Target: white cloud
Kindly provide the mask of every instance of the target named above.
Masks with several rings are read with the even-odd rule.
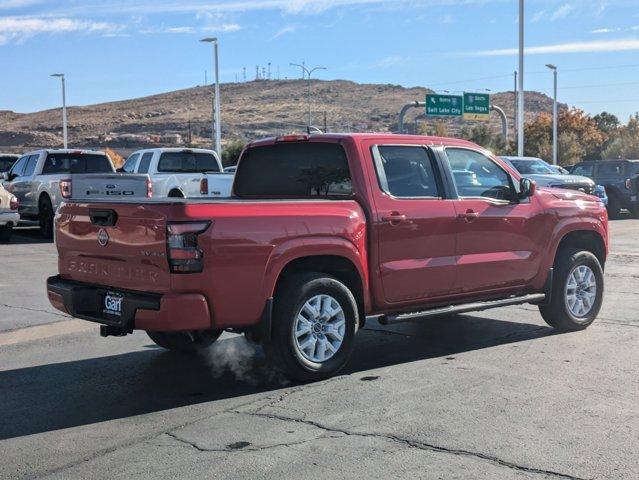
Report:
[[[275,39],[287,34],[295,32],[298,28],[295,26],[289,25],[291,26],[286,26],[282,28],[273,35],[271,39]]]
[[[440,17],[439,18],[439,23],[441,24],[448,25],[454,23],[454,19],[455,20],[453,16],[448,14],[449,15],[444,15]]]
[[[70,18],[18,17],[9,17],[0,17],[0,37],[2,37],[1,43],[8,43],[11,41],[20,41],[33,36],[41,34],[80,33],[94,33],[111,34],[116,33],[125,28],[121,25],[105,22],[99,22]]]
[[[170,27],[165,30],[168,33],[194,33],[195,29],[192,27],[186,26],[182,26],[184,27]]]
[[[207,32],[215,32],[228,33],[238,31],[242,29],[240,25],[236,23],[225,23],[221,24],[213,25],[208,25],[201,28],[202,31]]]
[[[526,55],[573,53],[588,53],[603,52],[626,51],[639,51],[639,39],[635,38],[630,38],[626,39],[621,39],[602,41],[574,42],[525,48]],[[509,48],[507,49],[499,49],[479,51],[470,53],[471,56],[481,56],[485,57],[496,56],[510,56],[518,54],[518,48]]]
[[[383,58],[375,62],[373,66],[376,68],[391,68],[400,65],[405,64],[408,60],[408,58],[398,55],[392,55]]]
[[[543,19],[546,15],[546,10],[541,10],[532,15],[531,21],[534,23],[538,22]]]
[[[565,18],[568,14],[574,10],[574,6],[570,4],[564,4],[561,6],[551,15],[550,20],[554,21]]]
[[[29,6],[37,4],[42,3],[42,0],[0,0],[0,9],[4,10],[11,9],[15,9]]]

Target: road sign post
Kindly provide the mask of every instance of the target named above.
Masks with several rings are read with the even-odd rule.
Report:
[[[463,116],[464,120],[471,120],[490,121],[490,95],[482,93],[464,93],[463,100]]]
[[[462,116],[463,104],[463,97],[455,95],[427,94],[426,97],[426,116],[451,117]]]

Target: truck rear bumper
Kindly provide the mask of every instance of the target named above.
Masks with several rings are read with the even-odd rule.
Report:
[[[182,331],[207,330],[213,327],[208,303],[202,294],[155,294],[126,290],[66,280],[57,275],[47,279],[47,292],[50,303],[57,309],[74,317],[119,328],[126,332],[136,329],[151,331]],[[113,292],[123,297],[120,315],[104,314],[105,296]]]

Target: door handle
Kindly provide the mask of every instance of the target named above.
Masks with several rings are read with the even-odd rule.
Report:
[[[390,214],[383,216],[382,217],[382,221],[391,223],[391,225],[396,225],[405,222],[407,219],[406,215],[402,214],[398,212],[391,212]]]
[[[457,218],[468,222],[472,222],[473,221],[479,217],[479,213],[469,209],[465,213],[461,213],[457,215]]]

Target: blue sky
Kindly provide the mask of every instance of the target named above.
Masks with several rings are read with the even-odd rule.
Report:
[[[281,77],[297,78],[300,72],[288,63],[305,61],[310,66],[321,65],[329,68],[316,73],[318,78],[422,86],[449,91],[487,89],[495,91],[511,90],[517,62],[517,0],[91,0],[0,0],[0,62],[3,72],[0,82],[0,109],[28,112],[55,107],[59,104],[59,85],[48,74],[60,71],[67,75],[68,104],[79,105],[130,98],[203,84],[205,68],[210,71],[211,47],[197,41],[206,35],[220,38],[220,63],[222,82],[242,78],[242,67],[246,66],[249,80],[255,77],[255,66],[271,63],[274,77],[279,66]],[[639,0],[526,0],[527,88],[551,93],[552,79],[544,64],[555,63],[560,69],[560,100],[594,113],[607,109],[625,120],[639,109]]]

